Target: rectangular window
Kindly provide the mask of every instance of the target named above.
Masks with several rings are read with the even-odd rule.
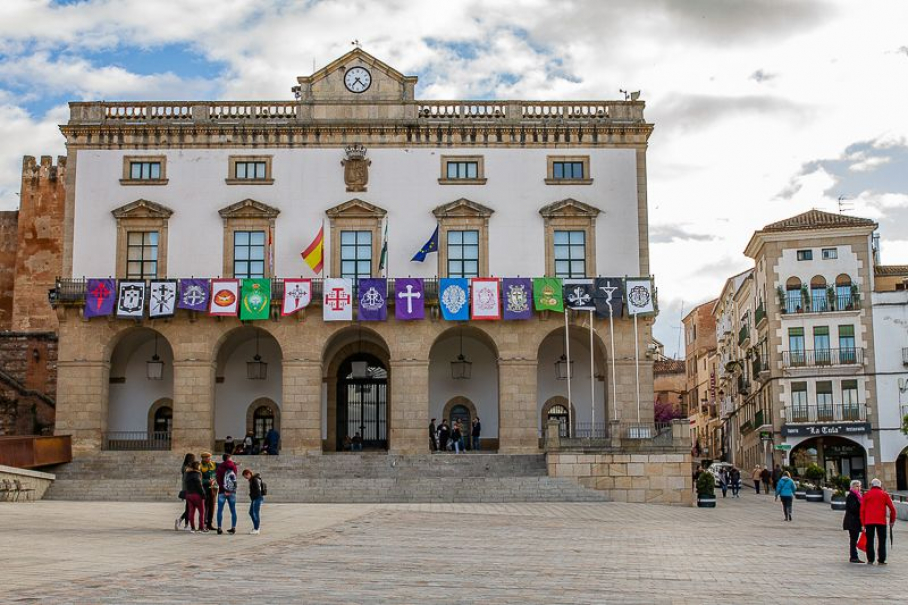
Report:
[[[817,365],[829,365],[831,361],[829,326],[816,326],[813,331],[814,335],[814,349],[815,361]]]
[[[797,250],[797,261],[808,261],[812,260],[812,250]]]
[[[801,366],[806,364],[804,328],[789,328],[789,350],[790,362],[792,366]]]
[[[153,230],[148,232],[127,232],[127,264],[126,279],[152,279],[157,277],[158,245],[158,232]]]
[[[844,364],[849,363],[856,363],[856,357],[854,327],[853,325],[840,325],[838,328],[838,342],[840,362]]]
[[[130,179],[135,180],[157,180],[161,179],[161,162],[155,161],[151,162],[139,161],[132,161],[130,164]]]
[[[822,260],[833,260],[837,259],[837,248],[823,248],[822,251]]]
[[[586,277],[585,250],[585,231],[554,231],[554,248],[555,276],[563,278],[579,278]]]
[[[842,420],[849,421],[855,421],[860,420],[857,380],[842,380],[842,395],[843,415]]]
[[[810,297],[811,295],[811,310],[814,312],[824,312],[828,310],[828,300],[826,286],[818,286],[816,287],[811,287]]]
[[[816,386],[817,416],[817,420],[823,422],[829,422],[833,420],[833,412],[832,381],[817,381]]]
[[[233,274],[235,278],[263,278],[265,274],[265,231],[234,231],[234,270]]]
[[[555,161],[553,164],[553,179],[585,179],[583,162],[579,161]]]
[[[449,277],[479,277],[479,232],[475,230],[465,231],[447,231],[447,254],[448,262],[447,273]]]
[[[341,246],[340,253],[341,265],[341,277],[349,278],[354,280],[371,277],[372,263],[372,231],[341,231]]]
[[[792,389],[791,398],[791,410],[793,422],[804,422],[808,421],[808,416],[807,401],[808,395],[806,382],[794,382],[790,384]]]
[[[478,178],[478,161],[449,161],[445,164],[447,169],[446,178],[451,179],[474,179]]]
[[[484,173],[484,157],[480,155],[476,155],[466,156],[461,155],[457,156],[441,156],[441,172],[438,180],[439,184],[445,185],[450,184],[464,184],[481,185],[486,183],[486,179]]]
[[[263,161],[237,161],[234,166],[234,179],[263,179],[267,178],[267,163]]]

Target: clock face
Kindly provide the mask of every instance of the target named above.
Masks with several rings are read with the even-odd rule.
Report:
[[[352,92],[357,93],[365,92],[371,86],[371,74],[367,69],[358,66],[352,68],[347,71],[344,77],[344,82],[347,89]]]

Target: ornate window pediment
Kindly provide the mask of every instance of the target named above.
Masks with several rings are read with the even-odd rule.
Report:
[[[571,198],[568,198],[542,207],[538,212],[545,218],[580,217],[594,219],[599,215],[601,211],[595,207]]]
[[[251,218],[274,219],[280,214],[280,210],[263,203],[250,199],[246,199],[219,210],[219,214],[224,219],[242,219]]]
[[[433,211],[434,216],[440,220],[446,218],[489,218],[495,211],[483,205],[464,198],[462,198],[436,207]]]
[[[144,199],[139,199],[110,211],[116,219],[168,219],[173,215],[173,210],[160,204]]]
[[[601,211],[595,207],[571,198],[567,198],[542,207],[539,212],[544,219],[546,258],[546,276],[553,276],[557,275],[555,254],[556,232],[583,232],[574,236],[568,235],[569,239],[575,237],[582,242],[583,250],[582,260],[586,276],[596,276],[596,255],[595,226],[596,220]]]
[[[386,210],[360,199],[355,198],[326,210],[326,215],[332,219],[381,219],[387,214]]]
[[[144,199],[139,199],[112,210],[111,213],[117,222],[116,271],[118,277],[139,278],[159,278],[167,276],[168,223],[173,211],[169,207]]]
[[[369,275],[377,276],[382,243],[381,225],[387,213],[384,209],[360,199],[355,198],[326,210],[326,214],[329,218],[331,235],[330,239],[331,253],[330,275],[337,277],[343,274],[341,247],[344,237],[343,232],[358,232],[355,238],[363,237],[363,232],[369,232],[371,241],[371,253],[367,256],[371,261]],[[356,270],[358,274],[365,274],[365,271]]]
[[[439,234],[438,275],[442,277],[461,276],[489,276],[488,239],[488,231],[489,219],[494,212],[491,208],[464,198],[437,206],[433,211],[439,225]]]

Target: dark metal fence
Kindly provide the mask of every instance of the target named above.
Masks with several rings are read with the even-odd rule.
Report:
[[[156,432],[134,431],[116,431],[102,433],[102,449],[108,451],[169,451],[171,447],[171,433],[164,431]]]
[[[785,408],[786,422],[793,423],[865,421],[867,417],[866,412],[866,405],[861,403],[848,404],[836,403],[823,405],[801,406],[791,406]]]
[[[783,351],[783,367],[813,367],[837,365],[864,365],[864,353],[862,348],[844,348],[842,349],[825,349],[794,351]]]

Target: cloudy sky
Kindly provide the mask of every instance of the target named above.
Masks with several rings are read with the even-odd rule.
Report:
[[[648,158],[653,269],[660,292],[661,313],[655,331],[671,355],[677,348],[680,311],[715,297],[727,277],[749,266],[742,252],[751,232],[763,225],[811,208],[839,211],[837,199],[845,197],[849,213],[879,220],[885,264],[908,264],[908,4],[900,0],[506,0],[327,0],[323,1],[207,0],[3,0],[0,24],[0,210],[17,207],[21,155],[55,155],[65,153],[57,125],[66,121],[68,100],[287,99],[296,76],[308,74],[350,49],[350,41],[357,38],[366,50],[405,73],[419,75],[418,98],[617,99],[619,89],[642,90],[648,120],[656,123]]]

